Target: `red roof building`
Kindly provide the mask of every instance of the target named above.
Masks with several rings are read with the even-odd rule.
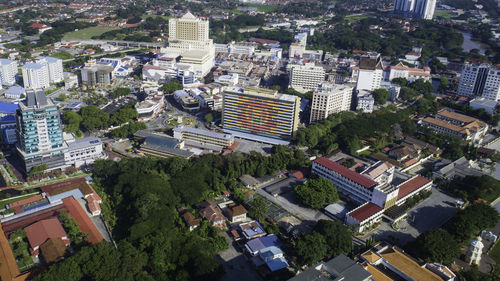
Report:
[[[432,183],[432,182],[425,178],[421,176],[417,176],[407,181],[399,186],[398,196],[398,200],[404,199],[409,195],[410,195],[415,192],[418,192],[426,187],[430,187]]]
[[[379,212],[383,210],[382,208],[370,202],[365,203],[367,204],[362,205],[359,207],[348,213],[347,215],[354,219],[359,223],[363,222],[364,221],[372,216],[376,215]]]
[[[81,205],[72,197],[68,197],[63,199],[62,199],[64,206],[68,211],[72,217],[76,220],[79,226],[80,231],[88,234],[87,242],[91,244],[95,244],[103,240],[101,233],[99,232],[94,224],[90,219],[86,212],[82,209]]]
[[[320,165],[352,181],[353,182],[358,184],[366,188],[371,188],[377,185],[377,182],[371,179],[353,171],[343,166],[324,157],[315,160],[315,163]]]
[[[57,218],[51,218],[49,219],[41,220],[23,229],[26,231],[28,242],[29,240],[31,254],[38,257],[39,251],[39,247],[50,238],[60,238],[67,245],[71,244],[60,222]]]

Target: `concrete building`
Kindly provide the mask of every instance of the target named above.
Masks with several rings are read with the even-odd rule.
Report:
[[[472,240],[467,250],[466,257],[466,261],[470,264],[472,264],[479,265],[480,263],[484,245],[482,242],[482,238],[478,236],[476,239]]]
[[[489,125],[475,118],[453,112],[445,109],[439,111],[434,117],[427,117],[421,120],[421,124],[434,130],[439,133],[451,135],[459,137],[471,142],[474,144],[481,144],[485,135],[488,133]]]
[[[374,105],[375,101],[373,96],[370,92],[365,90],[360,90],[362,91],[357,91],[357,101],[356,110],[360,110],[364,113],[369,113],[373,112],[374,108]]]
[[[23,87],[14,85],[16,86],[12,86],[4,92],[4,96],[9,99],[16,99],[16,100],[20,99],[24,96],[26,95],[26,91]]]
[[[500,68],[492,66],[488,64],[482,64],[480,65],[466,65],[463,69],[458,88],[457,93],[463,96],[481,96],[487,99],[496,101],[500,101]]]
[[[181,56],[181,63],[188,64],[192,66],[195,70],[196,77],[203,77],[210,71],[214,64],[215,50],[213,40],[209,39],[209,21],[204,19],[197,18],[189,12],[180,18],[172,19],[169,20],[169,46],[166,48],[162,48],[162,53],[177,54]]]
[[[390,100],[393,102],[397,100],[399,96],[401,89],[401,87],[396,85],[389,88],[390,97]]]
[[[224,131],[239,137],[267,143],[278,144],[288,144],[298,127],[300,106],[300,97],[284,94],[278,94],[277,91],[255,87],[251,87],[241,88],[231,87],[224,92],[223,102],[222,123]]]
[[[469,101],[469,106],[476,110],[479,109],[483,109],[488,113],[493,115],[496,110],[496,106],[497,108],[498,103],[496,100],[492,100],[478,97]]]
[[[102,64],[96,64],[91,66],[87,66],[81,69],[81,75],[82,87],[87,88],[87,89],[109,85],[113,82],[113,67],[108,65]]]
[[[311,105],[310,123],[312,123],[323,120],[332,114],[337,113],[342,111],[346,111],[350,110],[353,91],[354,88],[345,84],[341,85],[326,83],[326,82],[319,85],[317,89],[314,91],[313,98]]]
[[[380,54],[365,56],[360,58],[359,67],[357,81],[356,90],[365,90],[372,91],[379,88],[383,79],[384,69],[383,63],[381,59]]]
[[[136,104],[135,107],[138,113],[137,119],[145,121],[155,118],[163,111],[165,105],[164,100],[165,97],[162,93],[156,94],[148,95],[145,100]]]
[[[68,150],[64,155],[65,165],[69,166],[73,166],[77,168],[86,165],[93,163],[95,160],[100,159],[106,158],[105,152],[103,151],[102,142],[100,138],[96,137],[87,137],[68,143],[67,142]]]
[[[225,148],[230,147],[234,142],[234,138],[232,135],[210,131],[179,125],[173,129],[173,136],[176,140],[180,142],[184,142],[188,146],[193,146],[216,151],[220,151]]]
[[[338,163],[324,157],[313,161],[312,173],[325,178],[333,182],[341,196],[348,199],[359,206],[346,214],[345,221],[348,225],[356,226],[360,233],[368,226],[380,221],[386,210],[394,206],[401,206],[408,199],[424,190],[431,190],[432,182],[420,176],[413,176],[397,171],[394,166],[386,162],[379,161],[365,168],[359,173],[349,169]]]
[[[423,79],[425,81],[431,81],[432,77],[431,75],[431,71],[429,67],[419,68],[409,67],[400,62],[396,65],[390,66],[389,67],[388,71],[386,71],[387,75],[385,80],[390,81],[396,78],[406,78],[409,82],[413,82],[419,79]]]
[[[58,83],[63,81],[64,80],[63,67],[62,60],[57,58],[51,57],[37,57],[35,62],[46,66],[48,71],[49,78],[49,82],[52,83]]]
[[[6,59],[0,59],[0,80],[2,84],[2,85],[11,86],[15,84],[16,82],[16,77],[18,74],[18,66],[17,61]]]
[[[380,279],[372,278],[372,275],[360,265],[343,254],[342,254],[326,262],[320,262],[314,266],[310,267],[289,280],[290,281],[310,281],[314,280],[321,281],[335,280],[356,281],[365,281],[378,280]]]
[[[68,72],[63,72],[64,82],[64,88],[67,90],[75,88],[79,86],[78,75]]]
[[[325,81],[325,69],[321,66],[316,66],[312,63],[308,63],[304,65],[297,65],[297,64],[289,66],[289,88],[292,88],[302,93],[315,90],[318,86],[320,84]]]
[[[22,67],[22,71],[23,77],[24,88],[27,89],[35,90],[48,88],[50,85],[50,80],[47,66],[43,64],[39,63],[28,63]]]
[[[436,5],[436,0],[394,0],[394,13],[402,16],[423,19],[431,20],[433,17]]]

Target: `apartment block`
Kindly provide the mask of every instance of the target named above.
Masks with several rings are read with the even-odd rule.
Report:
[[[354,88],[350,86],[346,85],[341,85],[326,83],[326,82],[319,85],[317,89],[314,92],[311,107],[310,123],[312,123],[326,119],[329,115],[343,111],[350,111],[352,96]]]
[[[379,53],[375,55],[365,56],[360,58],[356,90],[365,90],[372,91],[376,89],[380,88],[381,83],[383,78],[384,71],[384,67]]]
[[[48,71],[49,78],[49,82],[52,83],[58,83],[64,81],[63,67],[62,60],[57,58],[51,57],[37,57],[35,62],[46,66]]]
[[[50,81],[48,69],[46,65],[39,63],[28,63],[22,67],[23,81],[25,89],[30,89],[35,90],[48,88],[50,85]]]
[[[274,144],[288,144],[297,129],[299,121],[300,101],[300,97],[284,94],[280,94],[274,90],[255,87],[248,87],[244,88],[230,87],[224,93],[223,100],[222,123],[224,131],[238,137]]]
[[[433,17],[436,5],[436,0],[394,0],[394,13],[400,15],[407,17],[412,17],[422,19],[426,19],[431,20]]]
[[[325,79],[325,69],[321,66],[315,66],[314,63],[308,63],[304,65],[299,65],[297,64],[289,66],[289,87],[303,93],[315,90]]]
[[[16,82],[16,77],[18,73],[18,66],[17,61],[6,59],[0,59],[0,80],[2,85],[10,86],[15,84]]]
[[[496,101],[500,101],[500,68],[492,66],[488,64],[483,64],[479,65],[466,65],[462,72],[457,92],[459,95],[472,97],[473,96],[481,96],[487,99]]]

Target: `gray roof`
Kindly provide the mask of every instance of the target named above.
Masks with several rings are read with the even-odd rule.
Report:
[[[346,256],[342,254],[325,263],[321,263],[288,280],[291,281],[326,281],[330,280],[339,281],[361,281],[370,280],[371,274],[365,270],[357,263]]]
[[[0,59],[0,65],[7,65],[15,61],[8,59]]]
[[[157,136],[148,136],[145,141],[141,147],[165,153],[183,157],[190,157],[194,154],[189,151],[176,148],[180,144],[174,139],[169,137]]]
[[[94,146],[98,144],[101,145],[102,143],[101,139],[97,137],[89,137],[85,138],[82,138],[68,144],[69,151],[70,150],[74,150],[83,148],[88,147]]]
[[[224,139],[228,140],[234,138],[232,135],[228,134],[221,133],[205,130],[185,126],[181,125],[179,125],[173,129],[173,131],[180,132],[189,132],[195,134],[202,135],[214,138]]]
[[[22,102],[24,103],[19,103],[21,109],[24,105],[25,107],[34,108],[41,108],[47,106],[52,106],[53,104],[46,96],[44,91],[43,90],[40,90],[36,91],[31,91],[26,93],[26,99]]]
[[[23,66],[23,69],[29,69],[27,68],[36,69],[40,69],[44,67],[44,65],[39,63],[28,63]]]

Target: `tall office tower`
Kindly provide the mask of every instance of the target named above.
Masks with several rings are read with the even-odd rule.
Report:
[[[16,76],[18,73],[18,66],[17,62],[12,60],[6,59],[0,59],[0,76],[2,84],[3,85],[5,85],[10,86],[15,84],[16,80]]]
[[[57,107],[49,98],[48,100],[43,91],[32,91],[27,93],[27,97],[24,101],[19,103],[19,107],[16,113],[17,133],[17,150],[22,160],[23,158],[25,171],[29,172],[33,167],[45,164],[51,169],[64,166],[65,162],[64,153],[68,151],[67,145],[63,141],[61,120]]]
[[[222,122],[224,131],[239,137],[274,144],[288,144],[296,131],[299,123],[300,102],[300,98],[296,96],[284,94],[279,94],[277,91],[255,87],[248,87],[244,88],[231,87],[224,92],[223,99],[223,103]]]
[[[321,83],[318,87],[314,92],[311,106],[310,123],[312,123],[323,120],[327,118],[332,114],[337,113],[342,111],[346,111],[350,110],[351,103],[353,91],[353,87],[344,84],[342,85],[326,83]]]
[[[212,39],[209,39],[209,21],[205,19],[199,19],[189,12],[180,18],[170,19],[169,22],[169,46],[166,48],[162,48],[162,53],[171,53],[181,55],[180,64],[183,64],[192,66],[197,76],[202,77],[209,73],[215,62],[215,47]]]
[[[372,55],[361,57],[359,65],[358,77],[357,81],[356,90],[365,90],[372,91],[380,87],[383,77],[384,67],[379,53],[375,55]]]
[[[480,65],[466,65],[463,69],[458,88],[457,93],[463,96],[481,96],[487,99],[496,101],[500,100],[500,68],[492,66],[488,64],[482,64]]]
[[[436,5],[436,0],[394,0],[394,13],[407,17],[411,17],[423,19],[432,19],[433,17]]]
[[[48,88],[50,85],[48,69],[46,65],[38,63],[28,63],[22,67],[23,81],[25,89],[31,89],[35,90]]]
[[[289,66],[289,87],[294,89],[302,93],[309,91],[315,90],[325,79],[325,69],[321,66],[315,66],[314,63],[308,63],[304,65],[299,65],[297,64]]]
[[[42,64],[46,66],[48,70],[49,78],[49,82],[52,83],[58,83],[64,81],[63,68],[62,60],[57,58],[49,57],[37,57],[36,59],[36,63]]]

